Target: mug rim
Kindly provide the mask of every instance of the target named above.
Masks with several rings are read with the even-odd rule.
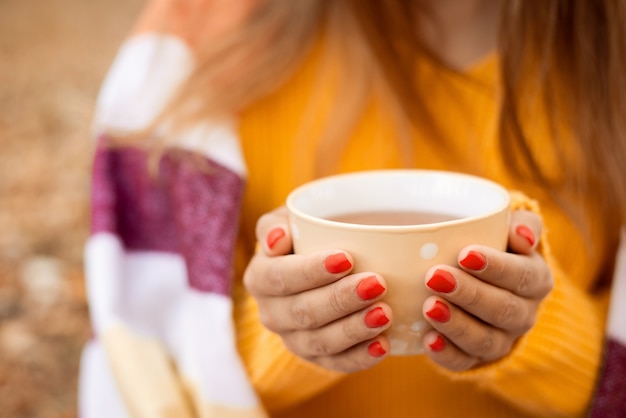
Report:
[[[498,183],[486,178],[466,173],[444,170],[416,169],[380,169],[378,170],[366,170],[332,175],[316,179],[298,186],[289,193],[286,200],[286,206],[290,215],[297,217],[312,223],[340,229],[351,230],[392,232],[431,231],[450,226],[473,222],[494,216],[510,208],[510,192]],[[307,190],[338,179],[347,179],[358,177],[403,176],[419,176],[423,175],[438,176],[444,178],[461,178],[468,181],[485,185],[502,197],[501,203],[492,209],[480,214],[464,216],[454,219],[436,222],[419,224],[387,225],[366,224],[350,223],[332,220],[310,214],[296,206],[295,201],[301,194]]]

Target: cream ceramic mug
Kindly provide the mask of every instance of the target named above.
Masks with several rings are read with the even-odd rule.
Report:
[[[327,177],[302,185],[290,193],[286,202],[288,210],[295,254],[305,254],[331,248],[342,249],[351,254],[354,262],[353,273],[366,271],[378,273],[384,277],[387,287],[384,301],[389,304],[393,312],[393,321],[386,333],[391,342],[391,355],[413,355],[423,353],[422,338],[429,327],[422,313],[422,304],[430,294],[425,285],[425,274],[435,264],[457,265],[457,257],[460,250],[469,244],[482,244],[502,250],[506,249],[509,217],[509,193],[500,185],[482,178],[454,172],[410,169],[366,171]]]

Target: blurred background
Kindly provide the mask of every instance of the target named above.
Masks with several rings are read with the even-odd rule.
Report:
[[[120,44],[130,29],[144,0],[0,0],[0,418],[47,418],[76,417],[76,391],[80,350],[90,334],[82,270],[82,248],[88,232],[89,213],[88,202],[92,144],[90,125],[94,102],[100,84]]]

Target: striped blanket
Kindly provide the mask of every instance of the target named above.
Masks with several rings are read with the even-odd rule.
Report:
[[[143,32],[132,37],[123,45],[103,85],[96,109],[94,136],[97,142],[93,169],[91,234],[85,252],[87,285],[94,335],[83,353],[79,415],[84,418],[157,417],[261,417],[266,416],[248,380],[236,350],[230,297],[234,251],[238,228],[238,217],[246,170],[232,123],[206,123],[170,137],[165,129],[161,133],[167,141],[175,142],[177,146],[167,148],[161,157],[156,175],[148,169],[150,156],[141,148],[112,145],[111,136],[137,131],[147,127],[192,68],[193,58],[187,45],[179,38]]]

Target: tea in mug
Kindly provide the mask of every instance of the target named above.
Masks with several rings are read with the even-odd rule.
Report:
[[[459,219],[458,217],[446,214],[431,212],[406,210],[398,211],[392,211],[383,210],[379,211],[371,211],[355,212],[327,217],[328,220],[345,223],[365,225],[416,225],[437,223]]]

